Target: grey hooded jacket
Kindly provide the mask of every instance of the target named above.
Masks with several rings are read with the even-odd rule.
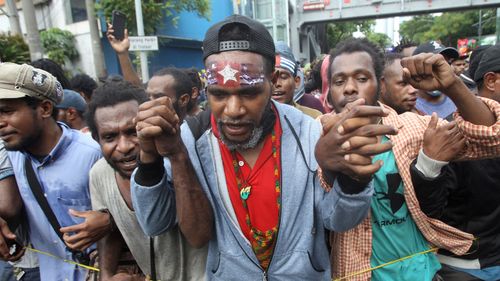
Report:
[[[277,110],[283,131],[281,139],[281,206],[277,239],[273,255],[267,272],[262,269],[249,243],[240,230],[227,191],[218,144],[210,129],[196,140],[185,122],[181,129],[181,135],[199,180],[213,207],[215,223],[215,234],[210,242],[206,270],[208,280],[330,280],[330,263],[325,237],[325,229],[342,232],[351,229],[363,220],[367,215],[373,190],[372,183],[359,194],[344,194],[336,182],[332,191],[326,194],[320,185],[316,174],[317,164],[314,154],[315,145],[320,135],[321,129],[319,123],[292,107],[273,102]],[[171,183],[170,166],[167,158],[165,162],[166,173],[161,182],[156,185],[148,187],[138,185],[133,174],[131,183],[133,204],[140,223],[144,231],[150,235],[156,235],[169,229],[176,223],[175,196]]]

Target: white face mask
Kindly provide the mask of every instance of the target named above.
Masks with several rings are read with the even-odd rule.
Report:
[[[433,97],[438,97],[442,95],[442,92],[435,90],[436,91],[428,92],[427,93],[427,94]]]

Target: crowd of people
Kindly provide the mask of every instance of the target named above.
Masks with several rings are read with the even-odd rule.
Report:
[[[149,81],[141,81],[130,60],[128,36],[118,41],[110,24],[106,37],[118,56],[122,75],[97,82],[83,73],[67,80],[62,68],[47,58],[28,64],[0,63],[0,256],[0,280],[101,280],[105,281],[164,280],[409,280],[437,281],[500,280],[500,45],[481,46],[466,57],[434,40],[421,45],[404,42],[388,53],[366,39],[347,39],[304,69],[284,42],[275,42],[263,24],[244,16],[233,15],[210,27],[203,42],[203,75],[196,69],[163,68],[154,73]]]

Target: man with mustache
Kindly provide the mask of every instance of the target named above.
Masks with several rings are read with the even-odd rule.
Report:
[[[427,217],[422,211],[416,198],[410,175],[410,164],[418,155],[430,118],[410,112],[399,114],[388,106],[382,105],[390,113],[377,121],[383,124],[396,127],[399,132],[395,135],[383,135],[379,137],[383,143],[391,143],[393,149],[374,155],[373,159],[365,155],[369,151],[358,146],[371,141],[359,138],[348,141],[338,140],[329,134],[318,142],[317,159],[320,166],[334,157],[333,151],[321,143],[342,143],[341,147],[346,155],[343,159],[338,159],[337,164],[341,168],[360,163],[383,163],[373,176],[375,193],[372,199],[369,216],[351,232],[334,232],[331,236],[333,273],[334,278],[346,278],[350,280],[439,280],[436,274],[440,267],[439,262],[430,249],[429,243],[457,254],[463,254],[469,250],[473,237],[440,221]],[[450,66],[440,54],[423,53],[416,56],[401,59],[404,79],[414,87],[427,91],[438,90],[449,96],[457,105],[460,115],[456,116],[459,134],[464,136],[469,143],[460,158],[469,159],[483,157],[492,157],[500,154],[500,139],[498,133],[500,122],[500,105],[495,101],[476,98],[453,72]],[[363,100],[370,105],[377,105],[381,75],[383,71],[383,56],[377,46],[367,40],[351,39],[340,44],[331,52],[329,70],[330,100],[338,115],[322,117],[323,124],[327,128],[334,118],[341,119],[342,115],[357,109],[351,105]],[[356,170],[354,175],[365,181],[370,180],[364,174]],[[361,130],[370,130],[369,126],[362,126]],[[351,132],[345,125],[342,131]],[[325,184],[327,190],[331,187]]]
[[[403,69],[401,65],[401,59],[404,57],[400,54],[394,53],[389,53],[385,55],[385,64],[380,86],[380,102],[394,109],[399,114],[409,111],[416,112],[415,108],[418,90],[416,89],[409,83],[403,79]]]
[[[93,136],[98,142],[104,156],[93,167],[90,173],[90,188],[93,210],[107,209],[112,216],[116,227],[98,243],[100,275],[101,280],[144,280],[144,276],[132,273],[117,272],[117,266],[125,243],[144,275],[152,276],[154,269],[157,280],[203,280],[204,274],[207,248],[197,249],[189,245],[181,233],[185,222],[151,239],[142,231],[137,221],[131,199],[130,182],[130,177],[137,164],[139,153],[139,142],[135,128],[134,120],[141,104],[148,100],[144,90],[124,81],[110,81],[97,88],[93,95],[87,116],[87,121]],[[179,188],[183,187],[181,181],[175,181]],[[155,269],[150,266],[155,263]],[[154,254],[154,260],[150,259]]]
[[[139,219],[146,233],[157,234],[172,226],[176,219],[174,209],[163,203],[176,197],[167,181],[168,177],[186,173],[198,178],[212,205],[215,224],[209,250],[206,272],[209,280],[331,280],[324,230],[347,231],[365,217],[372,191],[370,182],[357,183],[347,175],[340,176],[332,192],[325,193],[319,185],[314,149],[321,133],[319,123],[291,107],[274,102],[271,98],[275,58],[274,42],[264,25],[247,17],[234,15],[214,25],[207,31],[203,45],[205,67],[208,71],[207,90],[211,112],[203,112],[180,127],[178,117],[170,110],[168,101],[151,101],[141,106],[137,119],[137,128],[141,149],[140,164],[132,179],[133,203]],[[394,133],[393,128],[374,124],[374,134]],[[188,158],[191,163],[189,170],[176,170],[177,161]],[[199,218],[207,216],[194,206],[189,212]],[[365,114],[379,116],[385,113],[376,107],[372,112],[358,111]],[[374,151],[384,151],[389,147],[371,142]],[[162,156],[167,157],[172,168],[163,167]],[[335,127],[330,133],[337,137],[339,128]],[[369,170],[379,164],[358,167]],[[328,162],[323,168],[331,170]],[[354,117],[354,112],[344,118]]]

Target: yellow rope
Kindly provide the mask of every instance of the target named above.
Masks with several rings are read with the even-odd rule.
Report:
[[[72,260],[65,259],[54,255],[50,253],[35,249],[27,246],[25,249],[30,251],[45,255],[53,258],[61,260],[64,262],[78,266],[86,269],[98,272],[100,271],[98,268],[82,264],[76,262]]]
[[[439,249],[437,247],[427,250],[423,251],[410,255],[401,258],[379,265],[375,267],[356,272],[347,276],[335,279],[332,279],[332,281],[340,281],[378,269],[395,263],[412,258],[419,255],[425,254],[431,252],[435,252]],[[50,253],[39,250],[29,247],[25,247],[27,250],[38,253],[57,259],[61,260],[64,262],[68,263],[90,270],[98,272],[100,271],[98,268],[78,263],[72,260],[64,259],[60,257],[54,255]]]
[[[427,250],[423,251],[410,255],[391,261],[380,265],[350,274],[350,275],[335,279],[332,279],[332,281],[338,281],[347,279],[359,275],[376,270],[377,269],[393,264],[404,260],[412,258],[419,255],[426,254],[430,252],[435,252],[439,249],[437,247]]]

